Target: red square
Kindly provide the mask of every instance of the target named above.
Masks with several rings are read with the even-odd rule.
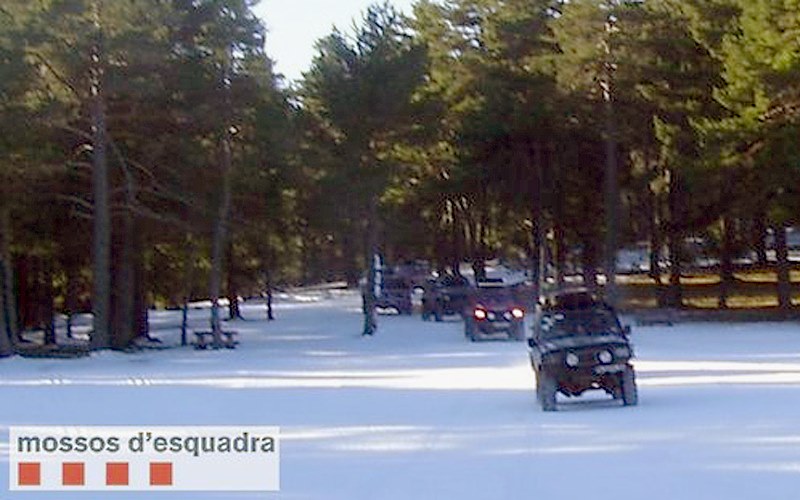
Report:
[[[172,463],[168,462],[160,463],[152,462],[150,465],[150,486],[172,486],[173,482],[173,478]]]
[[[18,486],[41,486],[41,468],[40,463],[22,463],[18,463]]]
[[[85,486],[85,467],[84,463],[62,463],[62,485],[67,486]]]
[[[106,485],[111,486],[127,486],[129,483],[129,472],[128,463],[117,463],[111,462],[106,464]]]

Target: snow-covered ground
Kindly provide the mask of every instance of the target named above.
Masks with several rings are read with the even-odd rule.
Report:
[[[281,493],[148,493],[145,498],[404,499],[517,499],[526,498],[715,499],[794,498],[800,481],[800,324],[695,324],[634,328],[641,405],[623,409],[602,396],[562,402],[559,412],[545,414],[537,407],[524,344],[511,342],[470,343],[463,338],[461,322],[424,323],[418,317],[380,316],[377,337],[361,339],[358,296],[323,292],[304,300],[282,300],[277,307],[278,322],[263,322],[263,305],[244,305],[245,320],[229,327],[239,330],[242,344],[235,350],[201,351],[185,348],[127,354],[107,352],[76,360],[34,360],[11,357],[0,362],[0,498],[108,498],[103,493],[13,493],[8,491],[8,425],[276,425],[282,428]],[[178,312],[154,313],[153,322],[163,327],[178,324]],[[200,325],[208,311],[193,310],[193,321]],[[115,493],[113,498],[144,498],[142,493]],[[175,330],[159,330],[167,341],[175,341]]]

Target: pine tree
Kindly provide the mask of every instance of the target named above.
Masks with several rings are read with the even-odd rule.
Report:
[[[387,4],[369,6],[352,39],[337,31],[318,43],[319,53],[304,81],[302,94],[304,105],[318,119],[337,158],[341,159],[331,180],[346,180],[348,193],[357,193],[354,217],[364,222],[361,228],[364,244],[361,254],[368,270],[364,298],[364,336],[375,333],[374,303],[375,271],[371,263],[378,250],[379,218],[378,206],[393,170],[399,167],[393,155],[394,144],[403,141],[403,136],[413,125],[411,98],[422,79],[425,59],[424,51],[414,45],[403,16]]]

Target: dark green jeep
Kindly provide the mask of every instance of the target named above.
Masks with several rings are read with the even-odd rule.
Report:
[[[577,397],[589,390],[602,390],[626,405],[637,405],[638,399],[634,368],[631,363],[633,352],[628,336],[630,327],[622,327],[617,316],[613,310],[601,303],[583,303],[565,308],[564,303],[543,309],[534,323],[534,334],[528,341],[530,359],[536,378],[537,397],[544,411],[556,411],[556,394],[560,392],[569,397]]]

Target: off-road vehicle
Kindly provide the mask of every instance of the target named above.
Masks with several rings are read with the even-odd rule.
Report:
[[[518,340],[524,340],[524,320],[525,314],[523,305],[515,298],[511,288],[500,282],[480,282],[469,298],[468,314],[464,314],[465,336],[473,341],[504,335],[509,339]]]
[[[473,288],[468,280],[462,276],[448,274],[427,281],[425,285],[422,300],[422,319],[426,321],[433,319],[440,322],[445,316],[458,315],[464,315],[468,302],[468,297],[472,292]]]
[[[544,411],[556,411],[556,394],[560,392],[568,397],[577,397],[589,390],[602,390],[626,405],[637,405],[638,399],[634,368],[631,363],[633,352],[629,339],[630,327],[622,327],[614,310],[601,302],[590,300],[587,295],[558,298],[542,309],[534,323],[533,335],[528,341],[531,364],[535,373],[537,398]]]
[[[412,294],[412,288],[410,283],[405,277],[392,274],[385,274],[380,278],[375,297],[375,307],[382,309],[395,309],[399,314],[406,315],[411,315],[413,311]],[[366,291],[366,280],[362,280],[362,300]]]

